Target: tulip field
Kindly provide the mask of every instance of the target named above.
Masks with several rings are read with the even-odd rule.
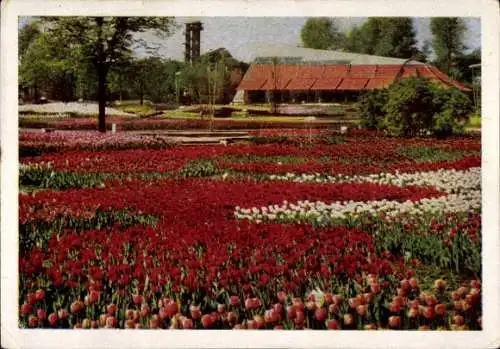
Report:
[[[253,131],[247,143],[184,146],[159,138],[120,133],[101,135],[90,131],[20,132],[19,259],[19,326],[23,328],[218,329],[321,330],[481,330],[481,139],[474,135],[439,140],[428,138],[402,139],[359,130],[342,134],[326,129],[277,129]]]

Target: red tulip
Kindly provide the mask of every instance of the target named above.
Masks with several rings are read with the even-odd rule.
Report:
[[[338,305],[342,304],[342,303],[344,299],[344,297],[340,295],[333,295],[332,300],[334,304]]]
[[[436,314],[435,313],[434,308],[429,306],[424,306],[423,309],[422,314],[426,319],[430,319],[434,318]]]
[[[20,308],[20,311],[23,316],[28,316],[32,311],[32,305],[29,303],[23,303]]]
[[[45,297],[45,291],[42,289],[38,289],[35,293],[35,297],[36,301],[42,301]]]
[[[272,328],[275,330],[284,330],[284,327],[281,325],[276,325]]]
[[[389,326],[392,328],[399,328],[401,325],[401,320],[400,316],[390,316],[388,322]]]
[[[255,321],[256,320],[248,320],[247,323],[247,328],[251,330],[253,329],[257,329],[257,325]]]
[[[172,300],[168,302],[165,307],[167,314],[168,317],[173,317],[178,311],[179,310],[178,305],[175,301]]]
[[[473,280],[470,282],[470,286],[475,289],[480,290],[481,288],[481,282],[478,280]]]
[[[377,330],[377,325],[372,323],[364,325],[364,329],[367,330]]]
[[[324,299],[326,303],[327,305],[328,303],[328,305],[333,303],[333,295],[331,293],[327,293],[324,295]]]
[[[310,311],[314,311],[316,308],[316,304],[315,302],[310,300],[311,301],[307,301],[306,305],[306,309]]]
[[[28,325],[31,329],[32,328],[38,327],[39,323],[39,320],[37,316],[31,315],[30,314],[28,321]]]
[[[141,307],[140,313],[140,317],[144,317],[143,318],[147,317],[150,313],[150,308],[148,304],[142,304]]]
[[[358,297],[351,297],[353,298],[349,298],[348,303],[349,303],[349,307],[353,308],[351,309],[356,309],[358,305],[359,306],[360,305],[360,301]]]
[[[208,328],[212,326],[212,317],[210,315],[206,314],[201,317],[201,321],[202,325],[204,328]]]
[[[279,303],[277,303],[273,305],[273,309],[279,314],[281,315],[283,311],[283,304]]]
[[[331,330],[335,330],[340,329],[340,327],[338,321],[334,319],[329,319],[331,320],[327,320],[326,323],[327,329]]]
[[[169,316],[170,318],[169,313],[165,307],[161,307],[159,310],[158,315],[161,321],[162,319],[162,321],[168,318]]]
[[[404,292],[406,292],[410,291],[412,287],[409,281],[410,280],[404,279],[400,282],[401,288]]]
[[[107,314],[111,316],[114,316],[116,312],[117,308],[118,307],[114,304],[109,304],[107,307]]]
[[[58,319],[57,315],[56,313],[52,313],[48,315],[48,321],[50,325],[50,326],[55,327],[57,325]]]
[[[327,310],[325,308],[321,307],[322,308],[317,308],[315,311],[315,319],[319,321],[324,321],[326,319],[327,315]]]
[[[305,316],[304,312],[299,310],[299,311],[296,312],[296,317],[295,315],[294,323],[299,326],[303,325],[305,320]]]
[[[143,327],[144,326],[140,323],[136,323],[134,328],[137,329],[142,329]]]
[[[287,306],[287,317],[290,319],[295,319],[297,311],[295,307],[296,306]]]
[[[444,315],[446,311],[446,307],[445,305],[440,303],[435,305],[434,310],[437,316],[442,316]]]
[[[28,293],[27,296],[27,300],[28,304],[33,305],[37,302],[37,301],[35,293]]]
[[[390,304],[389,308],[390,312],[395,313],[399,313],[401,311],[402,307],[401,303],[397,301],[393,300]]]
[[[43,320],[47,319],[47,314],[45,310],[40,308],[38,309],[37,310],[37,316],[41,321],[45,321]]]
[[[240,298],[237,296],[231,296],[230,298],[230,302],[231,306],[236,307],[238,307],[240,304]]]
[[[305,306],[301,298],[297,297],[294,297],[292,301],[293,306],[295,307],[297,311],[304,311],[305,307]]]
[[[284,291],[280,291],[277,293],[277,297],[278,301],[282,304],[285,304],[286,303],[287,295]]]
[[[412,277],[412,278],[408,279],[410,280],[408,281],[412,289],[415,290],[419,288],[419,285],[417,279],[416,279]]]
[[[118,323],[118,319],[116,317],[112,316],[108,316],[106,319],[106,328],[113,328],[117,327]]]
[[[373,301],[374,297],[373,293],[369,292],[363,294],[363,299],[365,304],[369,304]]]
[[[453,315],[453,321],[455,325],[460,326],[464,325],[465,321],[463,316],[459,315],[455,315],[454,317]]]
[[[370,288],[371,292],[375,294],[379,294],[381,291],[381,287],[379,283],[372,283],[371,285],[370,283]]]
[[[83,310],[84,306],[83,302],[82,302],[79,300],[75,301],[70,305],[70,311],[73,313],[77,313]]]
[[[135,294],[131,297],[133,298],[133,302],[137,305],[142,304],[144,300],[143,296],[138,294]]]
[[[366,315],[368,311],[368,309],[367,305],[361,305],[361,304],[356,308],[356,313],[357,311],[358,315],[362,316],[366,316]]]
[[[337,304],[333,303],[334,304],[330,304],[328,310],[331,313],[338,314],[340,310],[339,306]]]

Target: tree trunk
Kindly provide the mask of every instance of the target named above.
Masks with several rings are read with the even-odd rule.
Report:
[[[98,126],[99,132],[106,132],[105,114],[106,100],[106,78],[107,72],[105,67],[103,63],[100,63],[98,69],[98,106],[99,112],[98,117],[98,121],[99,125]]]

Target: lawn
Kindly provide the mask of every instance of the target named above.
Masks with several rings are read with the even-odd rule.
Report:
[[[343,136],[328,130],[279,129],[254,131],[248,144],[181,146],[155,139],[119,134],[105,136],[90,132],[20,133],[20,147],[32,150],[21,157],[20,185],[19,300],[21,327],[41,328],[306,329],[481,330],[481,138],[473,136],[443,140],[387,138],[377,134],[353,129]]]

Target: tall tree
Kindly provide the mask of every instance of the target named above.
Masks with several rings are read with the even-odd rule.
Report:
[[[23,57],[29,47],[41,33],[39,26],[39,21],[35,21],[28,24],[19,30],[18,41],[19,48],[18,53],[20,58]]]
[[[447,74],[451,74],[456,62],[456,58],[462,55],[466,47],[464,44],[464,36],[466,29],[465,23],[461,18],[451,17],[433,17],[430,22],[430,28],[432,35],[432,47],[436,57],[435,64]]]
[[[308,18],[301,30],[301,39],[303,47],[316,49],[329,50],[334,50],[343,47],[345,39],[345,35],[341,32],[335,22],[329,18],[322,17],[318,18]]]
[[[98,81],[99,131],[106,132],[105,119],[106,91],[108,73],[113,66],[122,61],[128,59],[133,49],[145,44],[143,40],[138,39],[133,34],[142,32],[151,31],[158,36],[163,38],[171,34],[174,22],[171,17],[46,17],[45,20],[48,24],[50,34],[57,38],[70,47],[72,51],[78,52],[81,61],[92,64],[97,73]]]
[[[71,50],[62,42],[47,33],[40,33],[26,48],[21,58],[19,68],[20,84],[24,87],[32,89],[35,99],[39,98],[40,90],[58,99],[68,101],[73,97],[74,90],[73,86],[75,82],[76,78],[75,74],[77,66],[74,59],[75,52]]]
[[[374,17],[369,17],[361,26],[353,28],[349,33],[344,47],[347,51],[360,53],[399,58],[410,58],[419,52],[416,46],[416,34],[413,28],[413,23],[411,18],[403,17],[394,18]]]
[[[416,42],[416,34],[413,28],[413,19],[406,17],[400,17],[398,18],[387,18],[381,19],[382,23],[378,41],[374,53],[375,55],[399,58],[410,58],[417,53]]]

